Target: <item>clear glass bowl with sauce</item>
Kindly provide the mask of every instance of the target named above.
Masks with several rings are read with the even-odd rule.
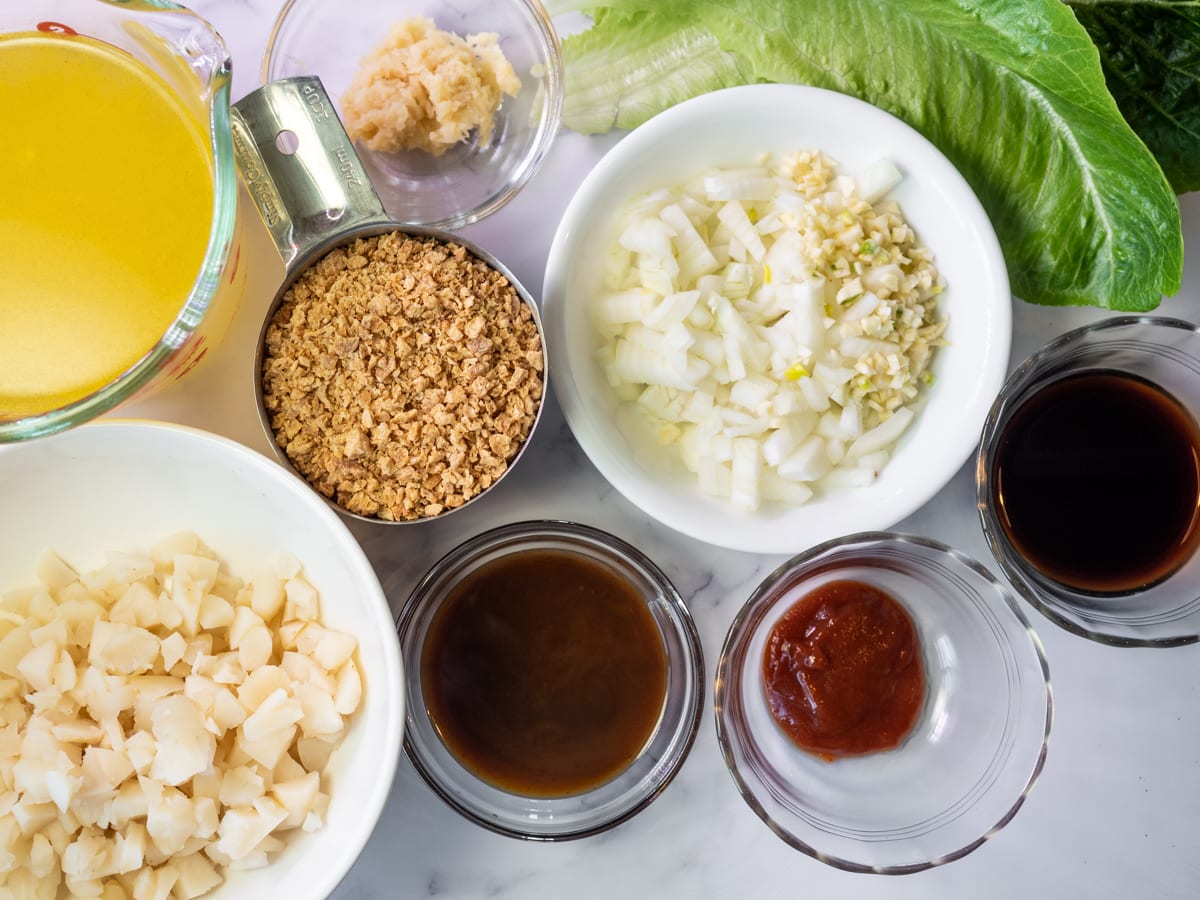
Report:
[[[715,673],[715,705],[718,740],[735,784],[752,810],[787,844],[830,865],[850,871],[905,875],[958,859],[977,848],[1015,816],[1042,769],[1052,717],[1048,669],[1041,645],[1014,596],[979,564],[944,545],[923,538],[887,533],[865,533],[829,541],[789,560],[761,583],[730,626]],[[914,721],[895,748],[847,755],[815,753],[801,748],[773,715],[764,669],[770,636],[796,603],[836,582],[855,582],[886,594],[906,612],[915,629],[925,688]],[[814,704],[855,702],[832,690],[814,697]],[[826,645],[827,655],[815,667],[833,669],[841,665],[834,646]]]
[[[410,149],[392,153],[367,149],[360,140],[356,146],[373,184],[390,216],[402,224],[454,229],[476,222],[507,204],[540,168],[559,129],[565,89],[559,40],[548,13],[538,0],[509,0],[461,5],[438,0],[338,0],[289,0],[282,6],[269,37],[261,69],[262,84],[296,75],[319,75],[343,118],[343,97],[364,57],[383,41],[395,23],[419,17],[430,20],[438,29],[464,38],[479,33],[496,34],[499,47],[521,83],[516,96],[504,96],[496,115],[490,141],[480,141],[478,131],[440,155]]]
[[[456,811],[482,826],[513,837],[551,841],[585,837],[609,829],[639,812],[665,789],[690,751],[702,713],[704,666],[698,634],[682,598],[657,566],[632,546],[605,532],[571,522],[533,521],[504,525],[468,540],[441,559],[418,584],[397,619],[402,653],[408,664],[405,749],[424,781]]]
[[[1110,317],[1064,334],[1028,358],[1011,375],[993,404],[982,433],[976,469],[978,507],[984,534],[1005,576],[1023,598],[1056,624],[1076,634],[1115,646],[1169,647],[1200,642],[1200,408],[1200,329],[1191,323],[1159,316]]]

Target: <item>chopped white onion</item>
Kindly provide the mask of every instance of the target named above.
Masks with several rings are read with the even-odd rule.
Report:
[[[934,298],[941,286],[931,258],[892,205],[877,211],[871,205],[899,182],[899,171],[885,159],[852,177],[836,174],[828,158],[802,152],[777,163],[713,171],[682,186],[654,191],[630,205],[617,243],[605,256],[604,292],[592,300],[591,317],[602,342],[595,356],[618,397],[635,409],[660,444],[675,444],[686,467],[696,474],[701,491],[751,512],[765,502],[804,503],[819,489],[868,485],[886,465],[891,449],[913,420],[918,384],[945,323],[936,319]]]

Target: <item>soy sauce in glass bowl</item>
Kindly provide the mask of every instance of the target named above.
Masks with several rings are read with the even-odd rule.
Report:
[[[1098,594],[1121,594],[1161,582],[1191,557],[1200,541],[1200,470],[1200,426],[1179,401],[1149,381],[1133,375],[1100,369],[1070,374],[1037,391],[1017,409],[999,436],[993,466],[999,520],[1009,541],[1025,559],[1051,579],[1080,590]]]
[[[1067,333],[1034,354],[1013,372],[995,401],[982,434],[976,468],[978,507],[985,536],[1006,577],[1025,600],[1065,629],[1100,642],[1120,646],[1172,647],[1200,640],[1200,400],[1200,329],[1191,323],[1160,317],[1113,317]]]

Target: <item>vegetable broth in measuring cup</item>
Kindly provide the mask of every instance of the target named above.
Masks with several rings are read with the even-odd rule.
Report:
[[[214,173],[206,122],[199,122],[158,74],[123,50],[84,35],[31,31],[0,34],[0,108],[5,109],[5,136],[0,142],[0,379],[0,417],[32,415],[70,403],[107,384],[144,356],[169,329],[190,295],[205,258],[214,210]]]

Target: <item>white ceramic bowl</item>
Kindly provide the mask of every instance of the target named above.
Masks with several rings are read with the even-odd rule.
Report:
[[[930,500],[971,455],[990,405],[1006,375],[1011,337],[1011,295],[1003,259],[995,234],[977,198],[954,166],[921,135],[888,113],[849,96],[805,86],[755,85],[712,92],[669,109],[625,136],[593,169],[570,203],[552,243],[543,290],[543,317],[554,389],[575,437],[596,466],[627,499],[669,527],[713,544],[754,552],[789,553],[850,532],[886,529]],[[618,215],[629,200],[650,190],[677,184],[714,166],[749,165],[763,152],[783,153],[802,149],[821,150],[836,162],[841,173],[854,173],[884,156],[893,161],[905,178],[891,194],[923,244],[931,249],[948,288],[938,301],[949,320],[946,346],[938,349],[931,367],[936,380],[923,394],[922,408],[879,478],[869,487],[825,491],[800,507],[766,506],[750,515],[702,494],[678,458],[621,431],[617,425],[617,402],[593,357],[596,341],[588,316],[589,299],[601,288],[606,251],[615,242]]]
[[[364,701],[330,761],[323,787],[332,796],[326,824],[314,833],[297,833],[265,869],[231,873],[224,885],[209,895],[213,900],[247,897],[325,898],[351,867],[371,833],[386,801],[399,758],[403,725],[404,686],[399,647],[385,595],[369,561],[343,522],[313,491],[274,462],[230,440],[190,428],[146,422],[108,421],[85,425],[62,434],[0,451],[0,497],[4,497],[4,515],[0,517],[0,592],[33,583],[37,557],[50,548],[79,569],[102,566],[107,551],[149,549],[150,544],[179,530],[193,530],[238,575],[285,549],[297,557],[320,596],[323,622],[356,635],[364,684]]]

